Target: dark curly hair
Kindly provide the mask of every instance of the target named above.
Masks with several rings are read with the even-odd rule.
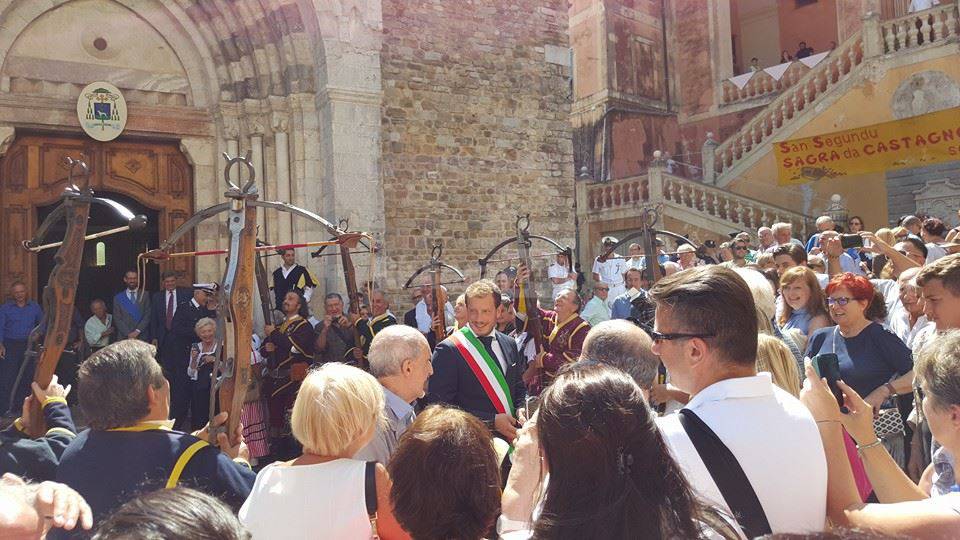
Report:
[[[481,538],[490,531],[500,513],[500,472],[497,457],[492,444],[490,432],[476,417],[461,410],[434,405],[423,411],[401,437],[398,446],[389,463],[389,472],[393,483],[390,494],[394,514],[399,524],[417,540],[444,540]]]

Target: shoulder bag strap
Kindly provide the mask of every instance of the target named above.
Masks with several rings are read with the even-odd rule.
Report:
[[[377,515],[378,509],[376,479],[376,461],[369,461],[365,463],[364,485],[365,503],[372,531],[371,539],[379,539],[377,528]]]
[[[679,414],[680,422],[721,493],[724,499],[748,538],[753,538],[771,533],[769,522],[754,490],[736,458],[713,431],[690,409],[680,409]]]

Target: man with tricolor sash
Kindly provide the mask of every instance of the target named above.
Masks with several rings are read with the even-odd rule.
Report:
[[[515,437],[517,427],[516,410],[524,404],[525,390],[520,376],[524,368],[515,340],[496,330],[497,319],[502,309],[501,292],[491,280],[481,280],[470,285],[465,292],[469,322],[436,346],[432,359],[434,372],[429,382],[429,392],[425,398],[428,403],[444,403],[458,407],[474,415],[486,423],[494,433],[511,442]]]

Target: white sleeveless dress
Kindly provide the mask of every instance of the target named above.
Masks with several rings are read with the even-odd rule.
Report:
[[[280,463],[270,464],[259,472],[249,497],[240,508],[239,519],[252,534],[254,540],[315,539],[348,540],[367,540],[372,537],[372,531],[366,511],[364,492],[365,462],[351,459],[338,459],[333,461],[311,465],[288,466]]]

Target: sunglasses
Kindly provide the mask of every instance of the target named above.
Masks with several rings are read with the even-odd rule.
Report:
[[[835,298],[831,297],[827,297],[827,304],[830,305],[846,306],[850,301],[855,300],[847,297],[839,297]]]
[[[683,333],[662,333],[655,331],[652,327],[645,325],[641,325],[641,327],[651,338],[655,343],[659,343],[663,341],[673,341],[687,339],[699,338],[703,339],[716,337],[715,333],[705,334]]]

